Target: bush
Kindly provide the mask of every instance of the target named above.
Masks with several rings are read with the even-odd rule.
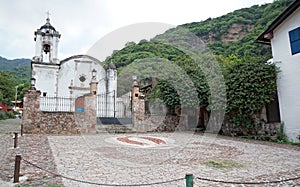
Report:
[[[15,117],[15,116],[14,112],[6,112],[6,114],[7,118],[12,119],[16,118]]]
[[[288,139],[284,131],[284,123],[281,123],[280,125],[280,129],[277,135],[277,139],[276,137],[275,142],[280,143],[287,143],[288,141]]]
[[[5,112],[5,113],[1,111],[0,112],[0,120],[12,119],[16,118],[14,112]]]
[[[0,120],[6,120],[7,118],[6,114],[1,111],[0,112]]]
[[[261,122],[260,117],[262,109],[266,104],[271,102],[274,98],[274,94],[276,93],[276,81],[278,69],[276,68],[274,64],[266,64],[258,58],[250,57],[246,59],[232,60],[225,66],[224,70],[225,78],[227,89],[227,100],[226,117],[225,115],[226,122],[234,125],[234,128],[239,129],[242,133],[241,135],[257,134],[257,132],[260,128]]]

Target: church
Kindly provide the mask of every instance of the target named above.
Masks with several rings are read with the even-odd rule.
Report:
[[[35,54],[32,59],[31,64],[32,76],[30,89],[24,92],[24,110],[22,120],[22,128],[21,132],[28,133],[45,133],[56,134],[96,132],[96,125],[122,123],[131,124],[131,91],[127,94],[117,97],[117,71],[115,65],[111,62],[107,65],[92,56],[86,55],[75,55],[60,61],[57,56],[58,52],[58,46],[61,35],[50,23],[50,19],[48,15],[45,24],[34,32],[35,50]]]
[[[32,60],[31,66],[32,68],[32,78],[35,79],[35,88],[41,92],[41,97],[53,97],[76,98],[85,94],[90,93],[90,85],[91,81],[96,81],[98,85],[97,90],[97,94],[106,93],[116,93],[117,87],[117,73],[115,65],[111,62],[108,67],[104,67],[103,63],[89,55],[78,55],[72,56],[63,60],[59,60],[57,56],[58,52],[58,46],[61,35],[50,23],[50,19],[48,15],[45,24],[35,31],[34,35],[35,47],[35,54]]]

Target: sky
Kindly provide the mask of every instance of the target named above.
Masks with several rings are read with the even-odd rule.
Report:
[[[259,5],[273,2],[273,0],[228,0],[224,1],[220,0],[0,0],[0,56],[10,59],[21,58],[33,58],[35,49],[34,34],[36,30],[46,23],[47,14],[46,12],[50,11],[50,22],[61,35],[59,46],[58,58],[61,60],[73,55],[86,54],[95,43],[121,28],[125,28],[133,24],[146,23],[150,22],[155,23],[161,23],[152,32],[148,31],[147,27],[133,38],[127,40],[137,42],[142,39],[149,39],[153,37],[157,34],[163,33],[166,29],[182,24],[186,23],[203,21],[210,17],[213,18],[221,16],[238,9],[252,6],[257,4]],[[121,49],[126,42],[127,32],[122,35],[122,44],[115,46],[115,49]],[[106,49],[105,55],[110,55],[113,49]],[[117,40],[112,40],[112,42],[117,42]]]

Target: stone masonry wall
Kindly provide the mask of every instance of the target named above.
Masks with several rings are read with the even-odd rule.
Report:
[[[243,131],[247,131],[246,133],[242,131],[244,130],[239,128],[234,128],[234,125],[228,123],[224,123],[222,126],[222,131],[224,135],[231,136],[235,136],[244,135],[244,136],[248,135],[249,137],[254,136],[257,138],[264,140],[276,139],[277,136],[280,131],[280,123],[271,123],[263,124],[260,126],[256,128],[258,129],[253,128],[253,132],[251,133],[247,132],[250,130],[246,129]]]
[[[140,92],[139,91],[137,84],[133,84],[132,95],[132,119],[134,127],[134,129],[138,132],[171,132],[179,130],[188,130],[188,120],[187,115],[175,116],[177,115],[151,115],[145,114],[145,101]]]
[[[135,82],[132,89],[132,102],[132,121],[135,128],[140,128],[141,126],[141,124],[145,117],[145,100],[139,96],[141,96],[141,92],[140,94],[138,86]]]
[[[132,109],[133,121],[136,122],[143,120],[145,116],[145,103],[144,99],[141,99],[137,100],[133,100],[132,103]]]
[[[56,134],[75,134],[80,133],[95,132],[96,120],[96,96],[92,95],[86,95],[84,99],[85,101],[85,108],[84,112],[80,113],[68,112],[48,112],[40,111],[40,95],[41,93],[33,88],[32,88],[24,93],[24,102],[22,122],[22,133]]]
[[[157,132],[172,132],[177,131],[188,130],[187,123],[188,125],[187,117],[186,115],[178,116],[173,115],[169,115],[163,116],[163,120],[161,122],[161,117],[155,116],[151,115],[153,116],[149,116],[149,118],[153,123],[158,124],[157,128],[154,130]]]
[[[143,118],[136,119],[135,123],[134,128],[137,132],[171,132],[183,130],[188,130],[187,125],[187,117],[185,116],[165,115],[167,116],[153,115],[149,115],[145,114],[144,113]]]
[[[80,113],[75,112],[75,117],[77,125],[80,129],[80,132],[83,133],[92,133],[96,132],[96,123],[97,125],[96,112],[97,105],[96,101],[97,101],[96,97],[97,97],[96,95],[88,94],[84,96],[84,112]]]
[[[23,123],[23,133],[44,134],[76,134],[80,132],[75,122],[74,113],[70,112],[46,112],[38,111],[33,117],[31,121],[31,123]]]

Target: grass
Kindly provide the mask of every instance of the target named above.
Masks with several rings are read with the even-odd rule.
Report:
[[[230,160],[210,160],[212,161],[208,161],[204,163],[207,166],[219,169],[227,169],[238,168],[243,167],[243,165],[237,162]]]
[[[295,146],[299,146],[300,144],[300,143],[290,142],[286,142],[283,144],[294,145]]]

